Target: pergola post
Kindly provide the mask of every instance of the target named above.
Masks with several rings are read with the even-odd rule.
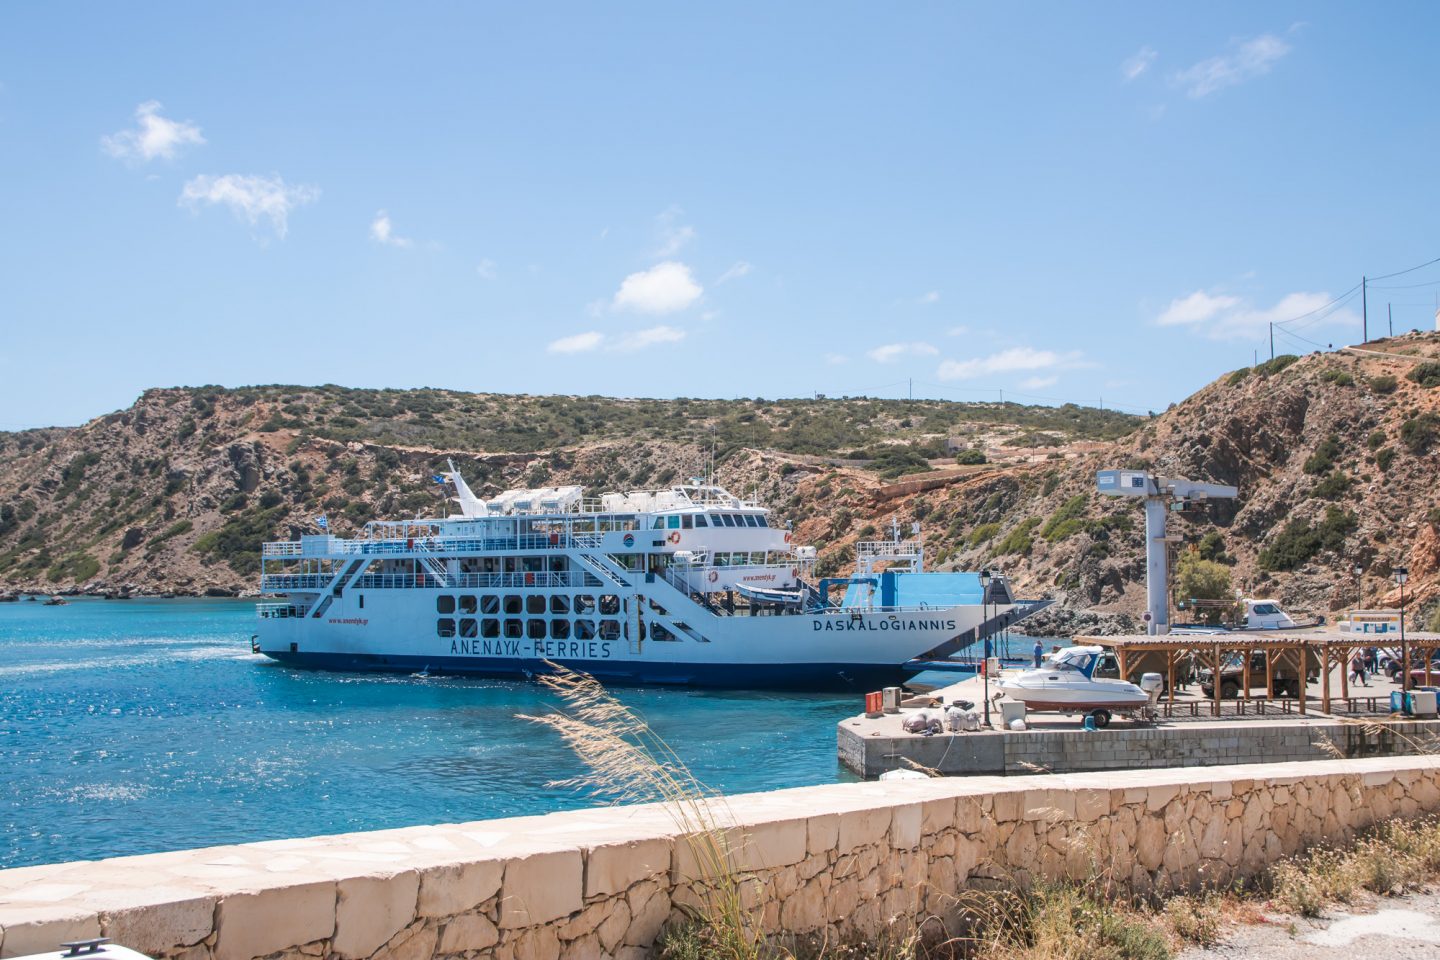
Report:
[[[1322,648],[1322,712],[1327,714],[1331,712],[1330,697],[1330,646],[1326,643]]]
[[[1342,697],[1348,701],[1350,695],[1348,685],[1348,678],[1349,668],[1354,656],[1354,648],[1346,647],[1343,652],[1344,660],[1342,664],[1341,679],[1341,689]]]
[[[1124,645],[1121,645],[1116,648],[1119,672],[1119,678],[1123,681],[1129,681],[1129,675],[1127,661],[1127,653]]]
[[[1221,679],[1221,660],[1220,645],[1217,641],[1213,646],[1213,662],[1212,685],[1213,701],[1212,705],[1213,715],[1217,717],[1221,715],[1222,684]]]
[[[1303,644],[1299,644],[1294,649],[1299,663],[1297,685],[1298,707],[1300,715],[1306,714],[1306,704],[1308,696],[1308,659]]]
[[[1276,655],[1276,650],[1272,648],[1266,650],[1266,679],[1267,699],[1275,700],[1274,674],[1274,670]]]
[[[1242,695],[1243,699],[1247,704],[1250,699],[1251,675],[1251,664],[1252,648],[1246,648],[1243,652],[1242,679]]]
[[[1175,650],[1172,648],[1166,648],[1166,656],[1168,680],[1168,699],[1171,711],[1173,712],[1175,701],[1175,689],[1176,685],[1175,666]]]

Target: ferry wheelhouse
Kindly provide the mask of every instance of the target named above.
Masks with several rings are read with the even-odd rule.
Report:
[[[370,522],[355,539],[318,534],[262,546],[261,591],[284,599],[260,605],[255,650],[288,665],[345,670],[418,671],[509,677],[533,676],[556,662],[612,682],[744,688],[867,688],[899,680],[1001,629],[1044,604],[1015,601],[1003,576],[983,583],[976,573],[926,572],[920,537],[859,543],[853,574],[816,578],[816,549],[797,544],[765,507],[698,480],[655,492],[610,493],[591,500],[580,486],[508,491],[487,500],[475,496],[453,466],[440,479],[454,486],[459,513],[440,519]]]

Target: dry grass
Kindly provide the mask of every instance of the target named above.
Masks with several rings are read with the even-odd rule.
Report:
[[[672,818],[694,860],[694,889],[700,904],[690,909],[697,928],[705,930],[705,953],[695,955],[716,960],[762,960],[768,953],[757,915],[743,904],[741,877],[736,873],[724,799],[704,785],[660,736],[591,677],[551,663],[554,672],[540,677],[540,682],[560,697],[566,708],[541,716],[521,716],[556,732],[590,771],[585,775],[553,784],[589,790],[620,803],[658,802]]]
[[[1429,818],[1416,821],[1390,821],[1380,824],[1370,833],[1344,849],[1316,849],[1276,865],[1271,871],[1272,901],[1279,908],[1307,917],[1319,917],[1331,903],[1350,903],[1363,893],[1389,895],[1417,888],[1431,879],[1440,867],[1440,819]]]

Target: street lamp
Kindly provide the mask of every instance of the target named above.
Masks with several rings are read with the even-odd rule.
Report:
[[[1356,579],[1357,595],[1357,601],[1356,610],[1358,611],[1363,605],[1363,585],[1362,581],[1363,567],[1357,562],[1353,567],[1353,572]],[[1354,629],[1353,622],[1350,628]]]
[[[984,633],[982,646],[983,656],[982,668],[983,672],[984,719],[987,729],[992,727],[989,687],[990,641],[989,633]],[[985,629],[989,588],[992,578],[991,572],[986,568],[980,572],[980,580],[982,587],[982,619],[980,629]]]
[[[1408,655],[1408,645],[1405,633],[1405,603],[1404,586],[1408,579],[1408,569],[1404,567],[1394,567],[1393,571],[1394,579],[1400,589],[1400,630],[1402,650],[1402,689],[1408,691],[1410,687],[1410,681],[1411,667]]]

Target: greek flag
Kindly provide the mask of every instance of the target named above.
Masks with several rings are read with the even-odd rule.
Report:
[[[434,483],[442,485],[446,482],[446,478],[442,475],[432,475],[432,479]]]
[[[328,518],[324,515],[322,515],[315,520],[316,524],[323,530],[328,530]]]

